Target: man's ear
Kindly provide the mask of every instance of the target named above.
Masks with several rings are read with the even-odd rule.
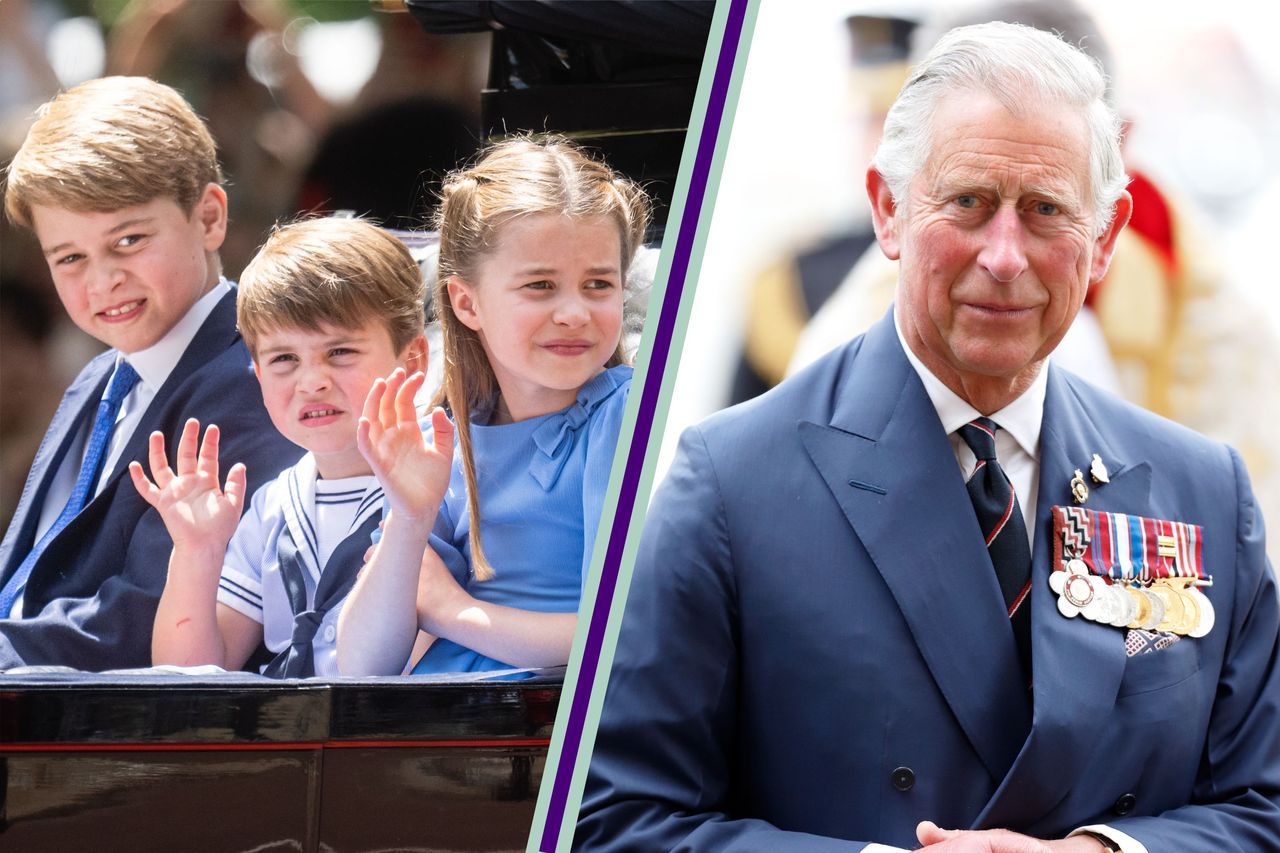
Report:
[[[254,374],[257,379],[261,382],[261,372],[259,363],[256,356],[252,360],[252,365]]]
[[[474,331],[479,331],[481,327],[481,321],[471,285],[466,282],[459,276],[453,275],[447,280],[447,289],[451,305],[454,313],[463,324]]]
[[[868,168],[866,175],[866,186],[871,206],[875,233],[883,253],[891,260],[899,260],[900,250],[896,204],[888,185],[884,178],[873,165]]]
[[[1131,195],[1125,190],[1116,202],[1114,216],[1109,226],[1095,238],[1091,263],[1089,285],[1093,286],[1099,283],[1105,276],[1115,249],[1118,236],[1128,222],[1132,213],[1133,203]]]
[[[208,183],[193,209],[193,215],[200,223],[203,235],[203,247],[206,252],[213,253],[220,249],[226,237],[228,221],[228,198],[222,187],[214,183]]]

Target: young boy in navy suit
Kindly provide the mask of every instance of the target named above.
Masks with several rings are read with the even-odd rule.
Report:
[[[0,670],[22,665],[64,665],[91,671],[149,664],[150,626],[164,581],[162,554],[172,546],[163,524],[122,475],[128,462],[145,454],[153,430],[175,437],[193,415],[222,423],[230,436],[224,454],[247,465],[257,486],[297,458],[297,450],[273,429],[252,374],[250,357],[235,328],[235,289],[223,277],[218,253],[227,229],[227,200],[213,140],[199,117],[175,90],[144,78],[111,77],[87,82],[59,94],[42,109],[8,169],[5,208],[10,220],[35,232],[58,294],[73,322],[112,349],[90,362],[68,389],[36,456],[17,510],[0,547]]]
[[[358,443],[361,419],[377,420],[380,407],[395,407],[412,426],[412,440],[423,442],[414,413],[413,395],[421,386],[428,356],[424,334],[424,283],[415,262],[402,242],[366,221],[314,218],[277,229],[242,274],[238,323],[253,358],[267,410],[280,432],[309,453],[254,494],[244,518],[240,513],[248,495],[245,464],[231,466],[223,489],[219,479],[219,437],[234,437],[230,430],[211,423],[198,450],[199,423],[189,420],[178,447],[176,471],[168,466],[163,434],[151,436],[151,481],[136,460],[129,469],[139,493],[161,513],[174,541],[166,586],[155,619],[152,647],[154,663],[241,668],[262,641],[275,656],[262,670],[274,677],[337,676],[337,619],[382,515],[383,491]],[[453,445],[452,426],[439,408],[432,414],[436,440],[425,448],[438,476],[416,484],[435,493],[425,504],[438,505],[448,484]]]

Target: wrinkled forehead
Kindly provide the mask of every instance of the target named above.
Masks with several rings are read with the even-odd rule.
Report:
[[[933,115],[929,149],[920,176],[926,185],[955,182],[997,182],[1007,190],[1019,184],[1056,186],[1060,192],[1075,192],[1082,201],[1087,197],[1090,175],[1089,129],[1083,112],[1067,104],[1031,99],[1011,106],[984,91],[957,91],[941,98]]]

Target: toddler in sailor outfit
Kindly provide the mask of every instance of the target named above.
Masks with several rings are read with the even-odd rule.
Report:
[[[418,267],[402,243],[370,223],[356,219],[312,219],[277,228],[242,275],[236,315],[272,422],[284,436],[309,452],[252,496],[246,495],[246,466],[232,464],[223,485],[219,475],[219,429],[211,423],[200,442],[198,421],[188,420],[179,441],[175,471],[168,466],[162,434],[150,438],[150,479],[137,461],[129,466],[134,485],[147,502],[158,509],[173,540],[166,585],[154,620],[152,663],[191,666],[212,664],[229,670],[242,668],[263,642],[273,655],[262,674],[285,678],[336,675],[336,622],[383,511],[383,490],[357,444],[358,423],[376,380],[395,371],[398,400],[412,409],[412,392],[421,384],[428,354],[423,332],[424,288]],[[453,432],[442,412],[436,412],[438,452],[424,453],[448,475]],[[415,377],[404,383],[404,369]]]

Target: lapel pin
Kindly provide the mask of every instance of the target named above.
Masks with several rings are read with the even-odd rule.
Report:
[[[1104,484],[1109,483],[1109,473],[1099,454],[1096,453],[1092,455],[1092,460],[1090,468],[1090,474],[1094,482],[1098,484]]]
[[[1075,503],[1082,504],[1086,502],[1088,498],[1089,492],[1082,473],[1079,469],[1075,469],[1073,478],[1070,483],[1071,492]]]

